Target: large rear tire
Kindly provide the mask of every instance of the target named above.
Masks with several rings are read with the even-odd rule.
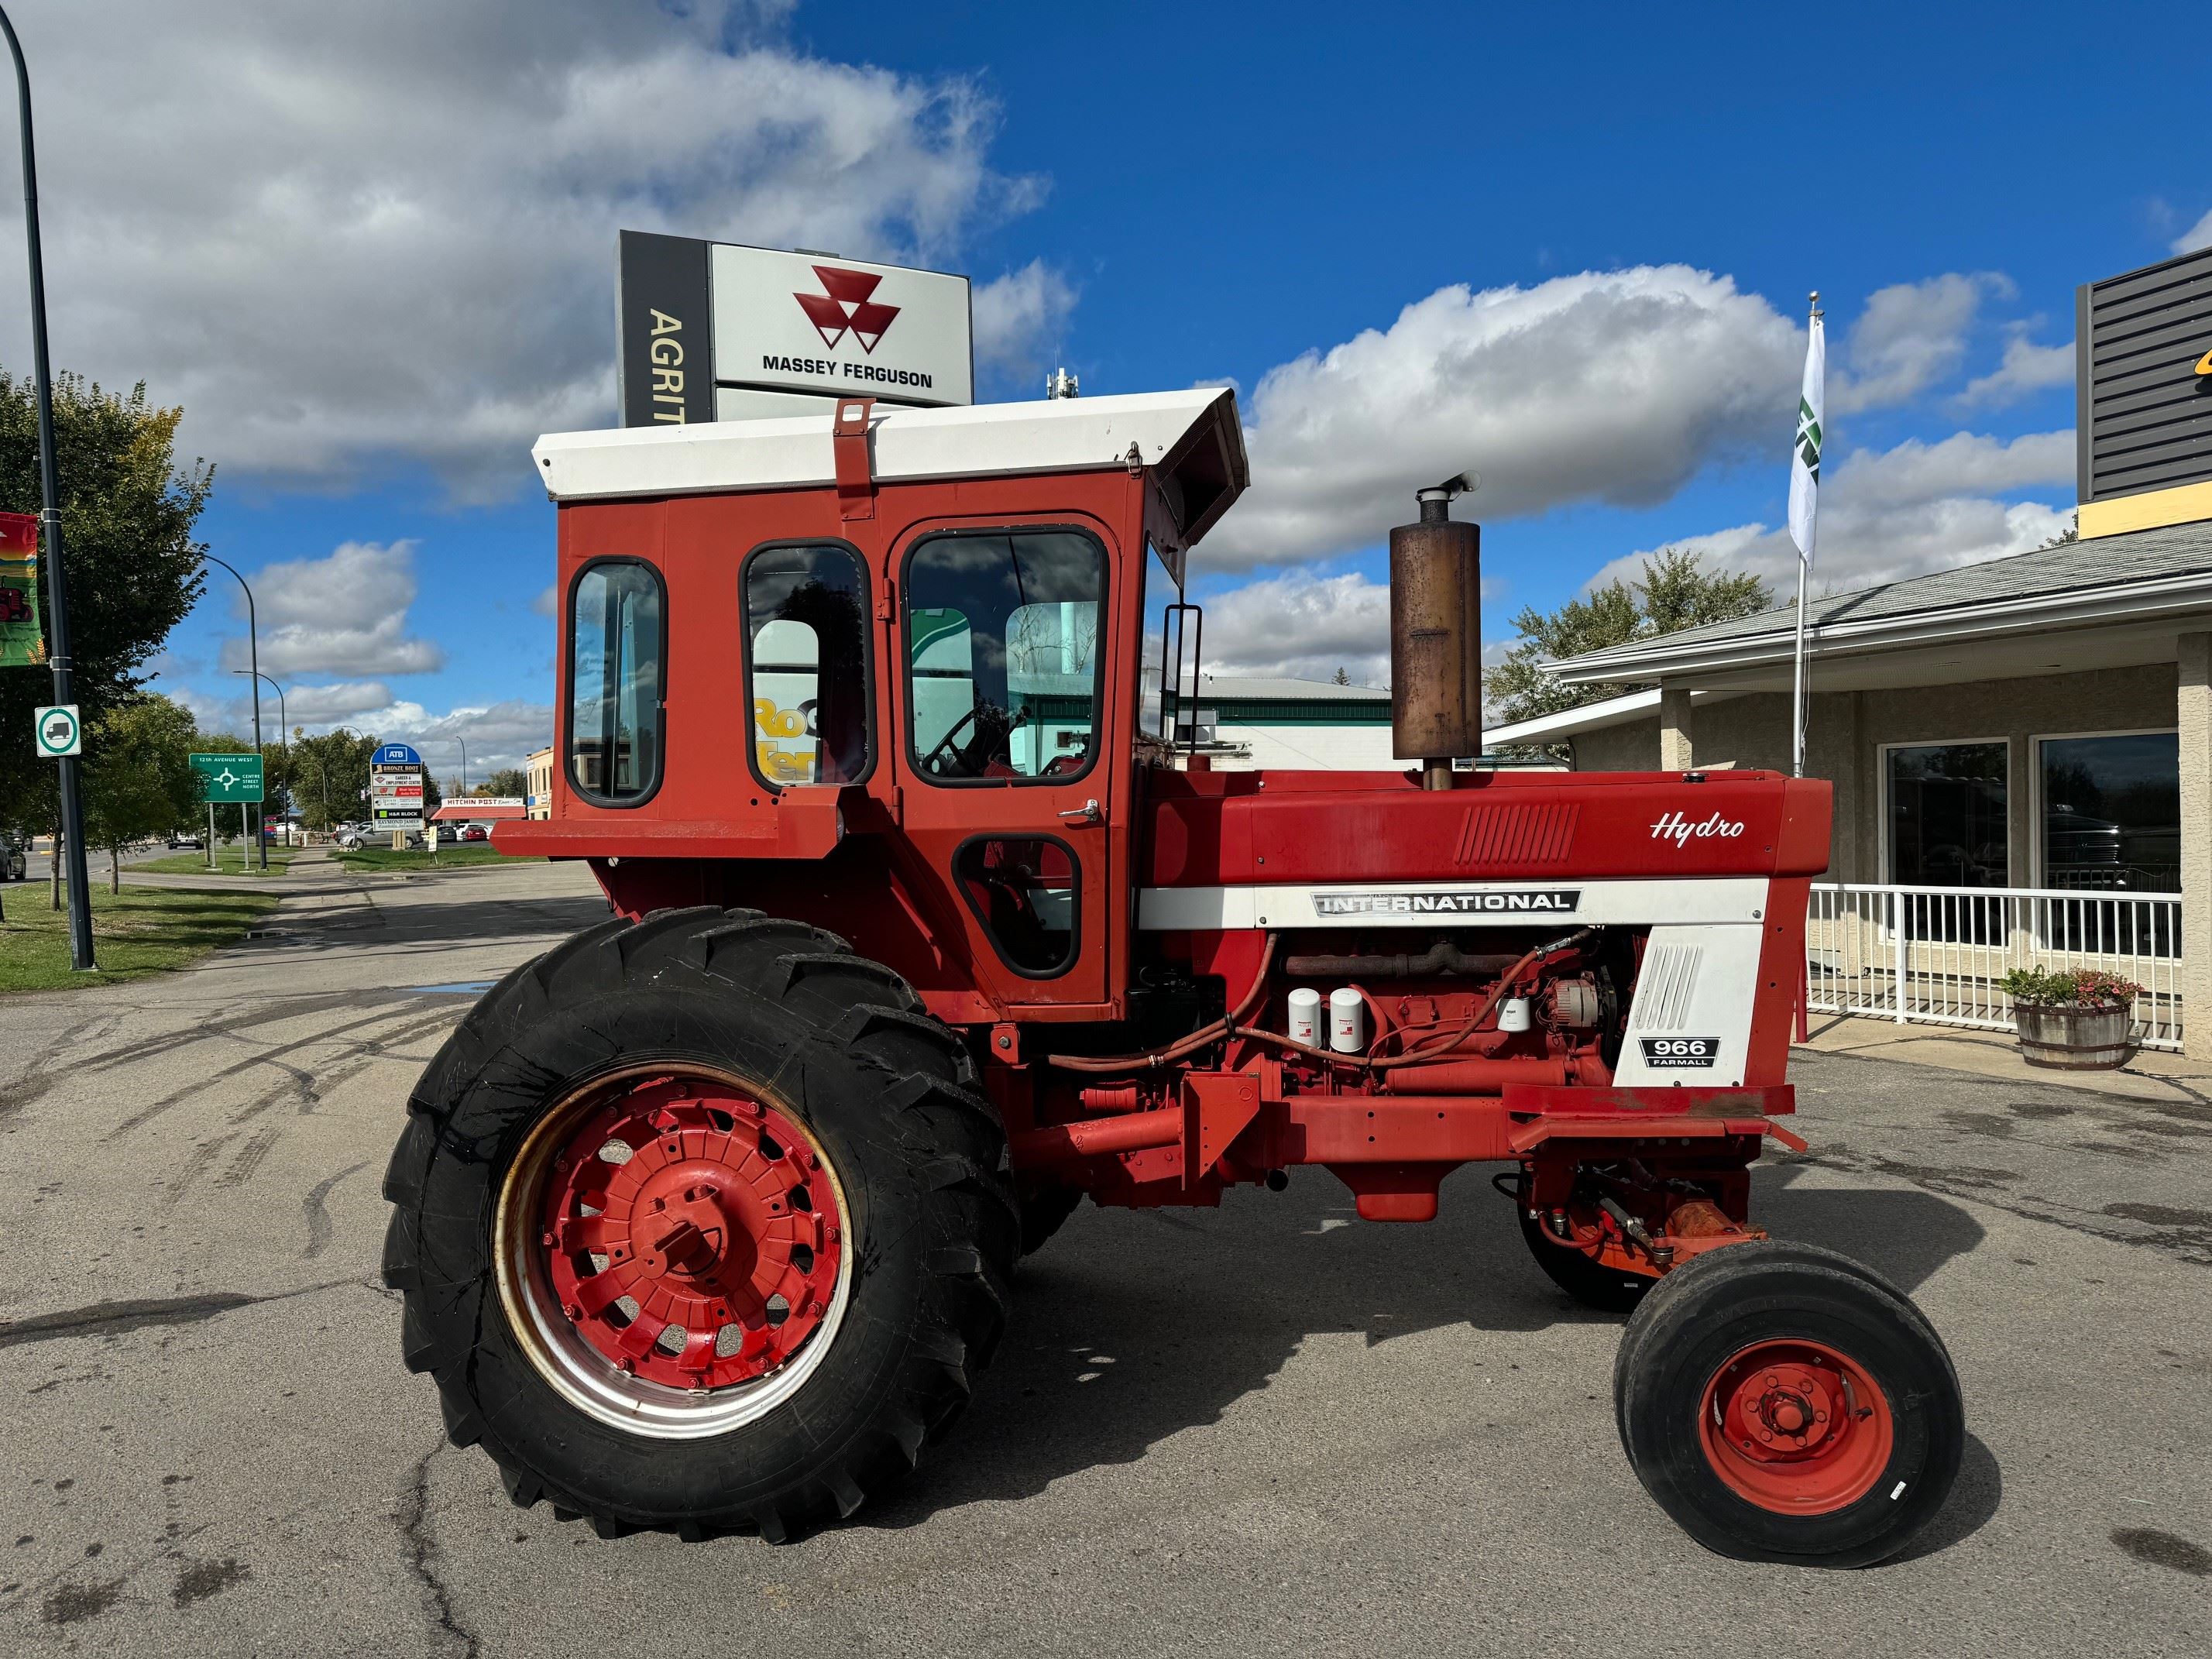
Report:
[[[1734,1243],[1693,1259],[1663,1279],[1632,1319],[1615,1363],[1615,1412],[1629,1461],[1653,1498],[1700,1544],[1734,1559],[1839,1567],[1869,1565],[1901,1551],[1940,1511],[1957,1473],[1965,1438],[1960,1384],[1941,1339],[1909,1300],[1860,1264],[1802,1243]]]
[[[750,1527],[772,1540],[852,1512],[903,1475],[957,1416],[1003,1330],[1019,1224],[1001,1168],[1005,1139],[963,1046],[896,975],[817,929],[747,912],[702,908],[603,924],[510,975],[480,1001],[423,1073],[387,1177],[386,1282],[404,1293],[404,1362],[436,1378],[449,1437],[490,1453],[514,1502],[583,1513],[603,1531],[664,1526],[690,1535]]]

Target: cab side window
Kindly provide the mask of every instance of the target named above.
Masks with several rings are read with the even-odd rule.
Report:
[[[743,622],[745,633],[745,688],[750,726],[750,762],[767,786],[857,783],[867,775],[872,758],[866,572],[857,552],[842,544],[829,543],[763,546],[747,557],[741,579]]]
[[[605,805],[635,805],[650,797],[660,781],[665,728],[665,595],[659,572],[641,560],[608,559],[586,566],[572,588],[568,763],[571,781],[585,798]]]
[[[937,535],[918,543],[906,562],[906,647],[909,744],[913,763],[926,779],[945,785],[1067,781],[1089,771],[1094,758],[1101,709],[1106,561],[1103,546],[1085,532],[1068,529]]]

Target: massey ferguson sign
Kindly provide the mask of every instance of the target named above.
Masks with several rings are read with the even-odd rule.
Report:
[[[805,411],[813,400],[862,393],[891,404],[945,405],[973,402],[972,337],[967,277],[808,253],[795,253],[628,231],[621,233],[618,310],[623,420],[625,425],[661,425]]]

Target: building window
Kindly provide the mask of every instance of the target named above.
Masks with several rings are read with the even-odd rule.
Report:
[[[659,575],[651,566],[635,560],[604,560],[586,567],[574,584],[571,608],[572,635],[568,764],[573,782],[586,797],[605,805],[636,805],[650,796],[659,781],[664,717],[664,596]]]
[[[1101,690],[1106,557],[1099,542],[1079,531],[1048,531],[936,536],[919,543],[906,563],[906,627],[910,745],[915,765],[922,775],[939,784],[1073,781],[1089,770],[1094,757]]]
[[[842,544],[765,546],[748,556],[742,581],[746,650],[746,695],[751,714],[751,762],[763,781],[771,787],[810,783],[850,784],[866,778],[872,758],[866,584],[859,554]]]
[[[2166,892],[2180,891],[2179,769],[2178,733],[2164,732],[2045,738],[2038,743],[2042,794],[2042,885],[2067,890]]]
[[[1896,884],[1966,888],[2001,888],[2008,885],[2008,744],[2002,741],[1893,746],[1885,750],[1889,879]]]

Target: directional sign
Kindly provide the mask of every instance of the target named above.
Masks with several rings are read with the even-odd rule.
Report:
[[[264,799],[264,759],[259,754],[192,753],[188,758],[200,787],[203,800],[216,804],[259,803]]]
[[[34,727],[38,753],[42,757],[58,758],[81,755],[82,750],[81,725],[76,705],[42,706],[35,711]]]

